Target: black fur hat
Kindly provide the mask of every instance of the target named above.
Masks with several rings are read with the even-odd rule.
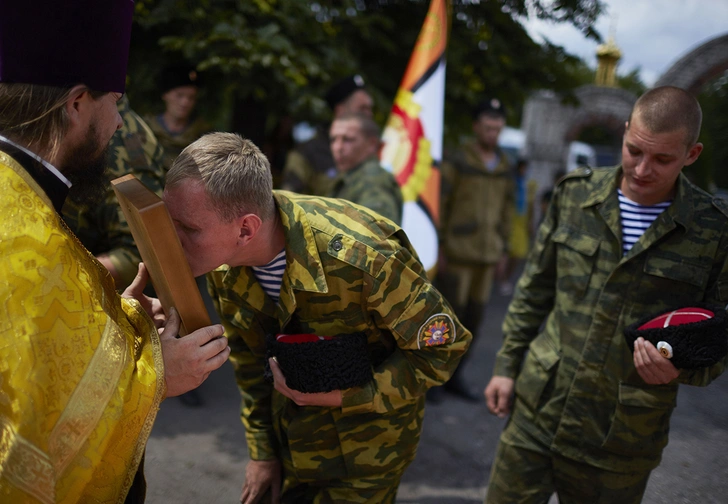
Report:
[[[324,98],[327,103],[332,110],[340,103],[344,101],[356,91],[362,89],[366,89],[364,79],[359,75],[351,75],[335,83],[327,92]]]
[[[689,307],[667,310],[652,315],[636,322],[627,327],[624,332],[626,340],[632,352],[634,351],[634,342],[638,337],[642,337],[656,346],[663,356],[670,359],[677,369],[693,369],[707,367],[722,359],[728,352],[728,315],[724,307],[704,304],[696,304]]]
[[[201,76],[192,66],[182,65],[175,65],[164,69],[160,77],[160,83],[159,81],[160,90],[163,94],[178,87],[190,86],[201,87]]]
[[[267,335],[266,340],[268,357],[275,357],[286,379],[286,385],[291,389],[306,393],[330,392],[362,385],[372,380],[373,376],[366,335],[360,332],[351,334],[345,334],[334,337],[323,337],[311,334],[283,335]],[[266,361],[265,377],[269,382],[274,379]]]

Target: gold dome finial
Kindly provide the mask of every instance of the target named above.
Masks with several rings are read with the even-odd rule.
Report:
[[[616,14],[613,21],[609,37],[606,43],[598,46],[596,53],[598,61],[598,65],[596,73],[595,84],[599,86],[613,87],[617,87],[616,72],[616,68],[618,63],[622,56],[622,53],[615,41],[616,21]]]

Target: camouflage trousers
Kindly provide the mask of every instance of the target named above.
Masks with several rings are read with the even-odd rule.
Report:
[[[455,298],[447,300],[454,306],[464,306],[470,303],[474,303],[483,305],[488,303],[492,289],[496,268],[496,264],[463,264],[452,262],[448,262],[447,269],[447,275],[454,284],[453,289]]]
[[[406,432],[398,444],[388,448],[395,456],[386,457],[386,462],[373,455],[368,458],[359,448],[357,463],[353,463],[353,454],[342,447],[333,417],[328,425],[317,424],[315,431],[310,422],[311,417],[306,414],[329,416],[326,408],[300,407],[276,394],[274,401],[274,426],[283,475],[281,504],[378,503],[394,503],[401,476],[414,457],[418,438],[408,439]],[[366,421],[367,415],[356,415],[362,422],[363,431],[357,435],[363,443],[376,447],[388,443],[387,437],[382,437],[382,432],[390,432],[380,423]],[[416,420],[421,417],[420,409],[412,412]]]
[[[285,478],[282,491],[281,504],[328,504],[341,503],[372,504],[394,504],[396,495],[400,480],[400,474],[389,478],[368,478],[335,480],[313,483],[302,483],[289,476]]]
[[[516,445],[504,441],[504,437],[511,441],[514,436],[506,431],[514,428],[512,422],[501,437],[492,468],[485,503],[490,504],[546,504],[554,492],[558,495],[560,504],[637,504],[641,502],[651,471],[618,473],[605,470],[557,455],[547,448],[528,441],[531,446],[526,447],[519,441]]]

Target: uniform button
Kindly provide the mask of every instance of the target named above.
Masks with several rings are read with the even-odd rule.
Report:
[[[332,248],[333,250],[338,252],[339,251],[343,248],[343,246],[340,240],[334,240],[332,244]]]
[[[591,175],[592,171],[590,168],[586,168],[585,167],[584,172],[586,175]]]
[[[668,359],[672,358],[673,354],[673,350],[670,344],[664,341],[659,341],[656,346],[656,347],[660,352],[662,356]]]

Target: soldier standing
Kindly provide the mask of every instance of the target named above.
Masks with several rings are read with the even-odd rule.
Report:
[[[701,302],[725,306],[728,301],[728,209],[725,202],[700,190],[681,174],[682,168],[695,162],[703,147],[698,141],[702,114],[696,98],[676,87],[662,87],[651,90],[638,99],[626,124],[620,167],[598,169],[582,168],[568,174],[558,184],[503,324],[504,343],[497,355],[493,378],[485,391],[489,409],[498,416],[512,415],[502,434],[492,470],[486,503],[546,503],[553,492],[558,492],[560,502],[640,503],[651,471],[659,464],[666,441],[679,383],[704,386],[725,371],[726,358],[707,368],[678,369],[649,342],[638,337],[632,353],[624,338],[625,327],[656,312]]]
[[[288,154],[282,176],[282,189],[305,194],[324,196],[329,193],[334,179],[337,173],[331,150],[328,128],[319,128],[313,138],[299,145]],[[331,110],[334,119],[344,114],[356,113],[372,117],[373,100],[366,90],[363,78],[359,74],[345,78],[333,85],[326,94],[325,99]]]
[[[413,461],[422,426],[425,390],[448,379],[472,338],[431,283],[402,229],[365,208],[338,199],[318,198],[273,190],[268,161],[252,143],[234,134],[215,133],[206,135],[183,151],[168,174],[164,198],[195,276],[207,271],[211,293],[233,349],[231,356],[243,401],[242,414],[250,456],[241,502],[255,503],[269,487],[276,503],[280,492],[283,502],[348,502],[393,503],[403,470]],[[282,333],[311,337],[325,346],[327,340],[351,353],[355,341],[365,338],[358,357],[366,359],[369,378],[357,386],[336,388],[317,393],[303,393],[287,386],[287,380],[300,375],[295,367],[285,367],[266,357],[266,341]],[[345,362],[323,362],[317,351],[307,356],[326,370],[326,378],[337,382],[349,369],[335,370]],[[269,362],[275,383],[264,382],[264,367]]]
[[[144,117],[164,149],[164,165],[165,171],[169,170],[173,161],[185,147],[207,132],[211,131],[212,127],[201,117],[195,117],[194,112],[199,90],[200,78],[196,70],[185,66],[172,66],[163,71],[161,81],[162,99],[165,104],[165,111],[159,115]]]
[[[103,200],[99,203],[91,205],[74,198],[68,198],[63,208],[63,219],[82,243],[110,272],[119,291],[125,289],[136,277],[141,259],[128,225],[111,186],[107,184],[107,189]],[[122,120],[122,127],[114,134],[109,145],[110,159],[107,175],[112,179],[128,174],[134,174],[148,188],[161,196],[163,187],[164,177],[163,158],[164,152],[148,125],[130,108],[128,99],[125,95],[116,105]]]
[[[331,149],[338,173],[331,190],[327,196],[344,199],[364,206],[374,211],[400,225],[401,221],[403,200],[400,187],[393,175],[381,166],[377,157],[381,134],[379,128],[371,118],[357,114],[344,114],[332,122],[330,133]]]
[[[505,109],[500,100],[493,98],[482,102],[473,112],[473,129],[475,140],[464,145],[459,152],[446,156],[441,168],[442,177],[440,262],[438,266],[440,277],[452,283],[454,297],[449,300],[460,320],[476,337],[489,300],[497,265],[506,257],[512,217],[514,188],[512,172],[507,156],[498,146],[498,139],[505,124]],[[474,402],[480,398],[480,392],[469,388],[463,378],[462,372],[465,362],[461,361],[459,368],[444,389]],[[436,401],[440,398],[435,394],[430,397]]]
[[[202,118],[194,115],[200,84],[200,76],[195,69],[182,65],[167,67],[163,72],[161,78],[162,99],[165,104],[165,112],[156,116],[148,116],[146,119],[164,150],[164,172],[168,171],[175,159],[185,147],[212,129],[210,125]],[[204,402],[199,390],[195,389],[180,396],[180,400],[188,406],[201,406]],[[212,310],[204,276],[195,280],[208,310]]]

